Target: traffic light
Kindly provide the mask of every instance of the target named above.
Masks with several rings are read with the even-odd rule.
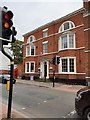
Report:
[[[59,56],[55,56],[52,58],[52,62],[55,66],[56,65],[60,63],[60,57]]]
[[[56,62],[56,57],[55,55],[52,59],[52,62],[55,66]]]
[[[13,24],[12,20],[13,16],[13,15],[12,11],[9,10],[8,12],[5,8],[5,11],[3,8],[2,13],[2,38],[9,40],[10,40],[10,36],[12,35],[12,31],[11,28]],[[5,45],[8,45],[9,41],[3,41],[4,46]]]
[[[15,27],[12,27],[12,42],[13,44],[16,40],[17,39],[13,36],[16,36],[17,32],[15,29]]]
[[[59,64],[60,62],[60,57],[58,56],[56,56],[56,64]]]

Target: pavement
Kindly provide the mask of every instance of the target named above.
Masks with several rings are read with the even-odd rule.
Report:
[[[32,80],[28,80],[16,79],[16,83],[25,84],[34,85],[32,86],[44,87],[53,89],[62,91],[71,92],[76,92],[80,89],[84,87],[86,86],[78,85],[68,85],[60,83],[55,83],[53,88],[53,83],[49,82],[40,82]],[[0,118],[7,118],[7,105],[6,105],[1,102],[0,103]],[[26,116],[25,116],[21,113],[13,109],[12,110],[11,114],[12,112],[11,117],[12,118],[26,118]]]
[[[16,79],[16,82],[19,83],[23,84],[27,84],[35,86],[43,87],[50,88],[52,89],[65,91],[70,92],[76,92],[80,89],[84,87],[86,86],[80,85],[68,85],[61,83],[55,83],[53,88],[53,83],[51,82],[40,82],[32,80],[26,80]]]
[[[3,120],[5,120],[7,117],[7,105],[6,105],[1,102],[0,105],[0,118],[2,118],[0,120],[2,119]],[[11,118],[26,118],[23,114],[13,109],[12,108],[11,114]],[[3,118],[4,118],[5,119],[3,119]]]

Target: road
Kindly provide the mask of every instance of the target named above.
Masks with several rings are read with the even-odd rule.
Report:
[[[14,86],[13,93],[13,105],[12,103],[13,108],[20,112],[29,118],[79,118],[79,117],[76,113],[74,109],[75,109],[74,106],[75,97],[76,93],[62,91],[49,88],[35,86],[23,84],[16,83]],[[3,103],[7,103],[8,97],[8,91],[6,91],[6,87],[4,84],[2,87],[2,97]]]

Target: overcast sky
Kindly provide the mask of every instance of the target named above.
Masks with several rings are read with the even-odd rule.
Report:
[[[81,0],[0,0],[1,1],[0,4],[1,7],[6,6],[9,8],[7,9],[13,11],[14,15],[14,20],[13,18],[14,24],[14,25],[16,28],[18,33],[17,34],[17,39],[22,40],[23,40],[23,39],[22,35],[35,29],[47,23],[57,19],[66,15],[69,13],[70,13],[82,7],[83,7],[83,1]]]

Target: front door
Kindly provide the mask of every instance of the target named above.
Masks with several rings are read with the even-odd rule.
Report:
[[[44,78],[48,77],[47,76],[47,62],[44,62]]]
[[[41,73],[40,78],[49,78],[49,73],[47,72],[49,72],[48,68],[49,70],[48,65],[48,61],[45,61],[41,62]]]

